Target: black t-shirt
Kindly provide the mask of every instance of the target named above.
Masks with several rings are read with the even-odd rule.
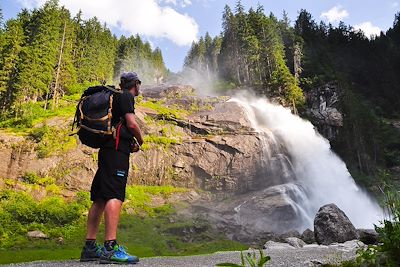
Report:
[[[120,121],[124,119],[125,114],[130,113],[134,113],[135,108],[134,107],[134,97],[129,91],[125,90],[121,93],[114,93],[113,97],[112,114],[112,125],[115,127]],[[130,145],[132,141],[133,136],[127,128],[125,123],[124,123],[120,133],[120,138],[118,146],[118,151],[121,151],[125,153],[130,153]],[[115,148],[116,143],[114,139],[113,139],[106,143],[105,147]]]

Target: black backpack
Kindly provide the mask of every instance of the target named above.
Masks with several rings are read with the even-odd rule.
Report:
[[[112,125],[112,109],[114,94],[123,92],[112,86],[94,86],[85,90],[77,106],[74,121],[72,127],[76,124],[78,131],[77,133],[81,142],[86,145],[93,148],[100,148],[108,141],[113,138],[115,131],[115,125]]]

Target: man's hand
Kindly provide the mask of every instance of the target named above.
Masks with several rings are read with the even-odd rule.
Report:
[[[126,125],[129,130],[133,135],[137,141],[138,144],[141,145],[143,144],[143,140],[141,132],[139,126],[136,121],[133,113],[129,113],[125,114]]]
[[[139,145],[136,141],[135,139],[134,142],[131,143],[130,149],[132,153],[137,152],[140,150],[140,146]]]

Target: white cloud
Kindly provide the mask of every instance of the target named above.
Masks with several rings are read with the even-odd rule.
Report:
[[[338,22],[349,16],[349,15],[348,11],[344,9],[341,5],[338,5],[334,7],[327,11],[322,13],[319,17],[326,20],[330,23],[334,22]]]
[[[183,8],[184,8],[191,5],[192,4],[191,0],[177,0],[179,1],[175,0],[159,0],[159,2],[166,4],[171,4],[176,6],[178,5],[182,7]]]
[[[374,36],[378,36],[379,35],[381,30],[380,29],[379,27],[375,26],[370,22],[368,21],[369,22],[365,22],[355,25],[354,28],[362,31],[368,37]]]
[[[176,0],[165,0],[163,1],[167,4],[171,4],[176,5],[177,4]]]
[[[198,25],[194,19],[188,15],[180,13],[169,6],[161,7],[157,0],[121,0],[117,1],[109,0],[84,1],[80,0],[60,0],[60,5],[63,5],[70,10],[72,14],[76,13],[80,10],[82,10],[84,18],[90,18],[96,16],[100,21],[116,27],[131,34],[139,34],[147,37],[160,38],[165,38],[170,40],[176,44],[181,46],[190,45],[192,41],[197,40],[198,30]],[[23,6],[29,8],[41,6],[46,0],[18,0]],[[170,5],[177,0],[164,0],[164,3],[169,2]],[[191,1],[182,1],[188,3]]]
[[[399,3],[397,2],[391,2],[391,6],[394,8],[397,8],[399,5]]]
[[[183,0],[181,5],[183,8],[191,5],[192,4],[191,0]]]

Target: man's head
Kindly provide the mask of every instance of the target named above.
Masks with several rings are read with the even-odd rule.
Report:
[[[121,90],[122,89],[131,91],[136,97],[139,93],[139,86],[141,85],[141,81],[138,76],[136,72],[125,72],[121,74],[120,83]]]

